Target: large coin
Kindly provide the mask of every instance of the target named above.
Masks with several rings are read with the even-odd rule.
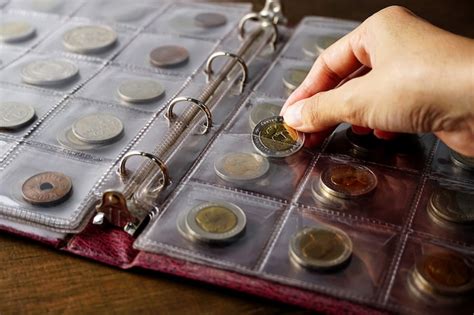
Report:
[[[58,172],[44,172],[34,175],[25,181],[22,186],[22,192],[24,200],[32,204],[42,206],[50,206],[55,205],[64,201],[68,198],[72,190],[72,180],[67,176]]]
[[[139,103],[150,102],[155,100],[161,97],[165,91],[164,87],[158,81],[149,79],[136,79],[132,80],[127,80],[122,82],[119,86],[117,90],[118,94],[124,101],[132,103]]]
[[[270,165],[267,159],[257,154],[240,152],[231,152],[217,159],[215,163],[215,171],[218,176],[227,181],[233,182],[237,181],[249,181],[257,179],[263,176],[268,172]]]
[[[335,35],[323,35],[319,36],[310,36],[306,37],[303,41],[302,48],[303,52],[310,57],[315,58],[327,48],[336,42],[340,37]]]
[[[296,89],[304,80],[309,72],[309,69],[305,69],[289,68],[291,69],[286,69],[283,74],[283,83],[288,89],[292,91]]]
[[[468,265],[463,257],[452,252],[440,252],[426,255],[425,255],[416,263],[412,278],[415,288],[425,293],[433,295],[433,294],[456,297],[464,293],[470,292],[473,288],[474,282],[474,272],[471,266]]]
[[[149,56],[150,62],[153,66],[160,67],[171,67],[183,64],[189,59],[189,54],[187,49],[181,46],[173,45],[167,45],[165,46],[161,46],[156,48],[151,51]]]
[[[7,22],[0,24],[0,41],[7,43],[11,43],[23,41],[31,38],[36,34],[36,30],[33,26],[26,22],[20,21],[10,21],[12,22]]]
[[[122,121],[118,118],[109,114],[92,114],[78,119],[72,126],[72,130],[75,136],[82,141],[91,144],[108,144],[113,142],[122,136],[124,129]]]
[[[283,158],[294,154],[300,150],[303,147],[305,139],[305,134],[295,130],[284,123],[283,117],[279,116],[274,116],[263,120],[257,124],[253,131],[252,136],[254,146],[263,156],[274,158]]]
[[[320,185],[321,189],[330,195],[333,196],[345,199],[350,198],[355,198],[365,196],[374,191],[377,185],[377,177],[370,169],[364,166],[347,164],[343,165],[339,165],[331,166],[322,172],[320,178]]]
[[[63,36],[63,44],[66,49],[72,52],[84,54],[91,54],[103,52],[113,46],[117,40],[117,33],[111,28],[106,26],[90,25],[79,26],[65,32]]]
[[[79,69],[75,64],[69,61],[60,59],[49,59],[45,60],[41,60],[30,62],[21,69],[21,77],[23,82],[34,85],[46,86],[57,85],[61,85],[69,82],[79,75]]]
[[[242,209],[233,204],[225,202],[206,202],[190,210],[185,217],[185,224],[187,231],[191,237],[199,241],[210,243],[223,243],[233,241],[245,231],[246,223],[246,216]]]
[[[221,26],[226,24],[227,23],[227,19],[225,15],[217,13],[209,13],[205,12],[207,13],[203,13],[197,14],[194,18],[195,23],[198,27],[209,28],[213,28]]]
[[[352,242],[349,236],[341,230],[334,228],[324,227],[309,227],[303,229],[292,236],[289,247],[289,255],[291,259],[299,265],[308,268],[318,270],[328,270],[335,269],[342,266],[348,261],[352,254]]]
[[[441,218],[443,220],[455,223],[467,224],[474,223],[474,194],[465,193],[463,192],[445,189],[440,188],[434,191],[431,196],[429,201],[428,208],[429,213],[437,218]]]
[[[255,105],[254,105],[249,115],[249,121],[251,129],[253,130],[258,123],[263,120],[270,117],[279,115],[282,107],[274,104],[266,103],[260,103]]]
[[[470,171],[474,171],[474,157],[469,157],[461,154],[454,151],[451,151],[451,155],[450,156],[453,163],[457,166],[466,170]]]
[[[23,103],[15,102],[0,102],[0,129],[17,129],[23,127],[31,122],[35,117],[35,109],[31,105]]]
[[[72,130],[72,128],[68,128],[58,133],[57,138],[58,143],[64,147],[75,150],[87,151],[90,150],[97,149],[100,145],[96,144],[92,144],[84,142],[78,139]]]

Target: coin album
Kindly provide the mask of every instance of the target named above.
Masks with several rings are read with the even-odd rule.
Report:
[[[251,4],[216,4],[167,1],[60,1],[0,0],[0,229],[69,252],[121,268],[144,268],[209,283],[326,313],[472,313],[474,281],[474,161],[449,149],[432,134],[402,135],[391,141],[380,141],[372,135],[359,135],[348,125],[339,125],[320,146],[310,146],[311,137],[288,128],[278,115],[288,95],[301,83],[315,59],[326,47],[358,26],[358,22],[322,17],[306,17],[295,27],[287,27],[263,14],[251,13]]]

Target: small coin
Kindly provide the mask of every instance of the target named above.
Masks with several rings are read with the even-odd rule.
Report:
[[[453,163],[457,166],[463,169],[470,171],[474,171],[474,157],[469,157],[461,154],[454,151],[451,151],[451,155],[450,156]]]
[[[16,129],[21,128],[33,121],[35,117],[35,109],[31,105],[23,103],[15,102],[0,102],[0,129]]]
[[[161,46],[156,48],[151,51],[149,56],[150,62],[153,66],[160,67],[171,67],[180,65],[188,61],[189,57],[189,54],[187,49],[181,46],[173,45],[167,45]]]
[[[270,165],[267,159],[258,154],[239,152],[232,152],[226,154],[218,159],[216,161],[214,166],[216,174],[223,179],[230,182],[239,181],[249,181],[257,179],[263,176],[268,172]]]
[[[10,21],[12,22],[7,22],[0,24],[0,41],[7,43],[12,43],[19,42],[30,39],[36,34],[36,30],[33,26],[26,22],[22,21]]]
[[[364,166],[347,164],[345,165],[340,164],[338,165],[332,166],[322,172],[320,178],[320,185],[321,189],[330,195],[344,199],[361,197],[369,194],[374,191],[377,185],[377,177],[370,169]]]
[[[249,117],[249,121],[251,129],[253,130],[258,123],[259,122],[265,119],[273,116],[277,116],[279,115],[282,107],[274,104],[266,103],[259,103],[254,106],[250,112]]]
[[[79,68],[73,63],[69,61],[60,59],[47,59],[45,60],[41,60],[30,62],[21,69],[21,77],[23,82],[34,85],[46,86],[57,85],[61,85],[67,83],[79,75]]]
[[[164,94],[165,90],[163,86],[158,81],[150,79],[135,79],[133,80],[127,80],[122,82],[119,86],[117,90],[119,95],[124,101],[132,103],[141,103],[150,102],[155,100],[159,98]]]
[[[72,52],[83,54],[93,54],[102,52],[112,47],[117,42],[117,34],[111,27],[95,25],[86,25],[84,26],[79,26],[66,31],[63,36],[63,44],[66,49]]]
[[[50,206],[55,205],[64,201],[68,198],[72,190],[72,180],[67,176],[58,172],[44,172],[35,175],[27,179],[22,186],[22,192],[24,200],[34,205],[45,206]]]
[[[335,35],[322,35],[320,36],[309,36],[303,40],[302,48],[304,53],[310,57],[315,58],[327,48],[336,42],[340,37]]]
[[[456,296],[471,291],[474,286],[474,273],[472,268],[468,265],[463,257],[452,252],[439,252],[422,256],[420,260],[415,265],[413,276],[414,284],[416,288],[426,293],[443,295],[448,296]]]
[[[284,123],[283,117],[279,116],[273,116],[259,122],[255,127],[252,134],[253,143],[256,150],[266,157],[277,158],[283,158],[294,154],[302,148],[304,144],[305,138],[304,134],[291,128]]]
[[[109,114],[92,114],[78,119],[72,126],[72,130],[75,136],[80,140],[89,144],[108,144],[113,142],[122,136],[124,129],[122,121],[118,118]]]
[[[474,223],[474,194],[471,194],[458,191],[441,188],[439,188],[432,193],[428,206],[428,211],[433,215],[446,221],[463,224],[470,224]]]
[[[59,144],[67,148],[75,150],[86,151],[98,148],[101,145],[96,144],[92,144],[84,142],[78,139],[72,130],[72,128],[68,128],[60,132],[57,136],[57,140]]]
[[[213,28],[221,26],[226,24],[227,23],[227,19],[225,15],[217,13],[209,13],[205,12],[207,13],[203,13],[197,14],[194,18],[194,19],[196,26],[204,28]]]
[[[352,242],[349,236],[341,230],[331,227],[307,227],[294,234],[291,238],[289,248],[289,255],[291,259],[299,265],[307,268],[326,271],[340,267],[348,261],[352,254]]]
[[[290,90],[292,91],[296,89],[304,80],[309,72],[309,69],[300,69],[292,68],[290,69],[286,69],[284,72],[282,80],[283,80],[283,84]]]
[[[186,214],[185,221],[186,228],[192,238],[201,241],[209,243],[223,243],[235,240],[238,237],[245,231],[246,223],[246,216],[242,209],[233,204],[225,202],[206,202],[193,208]]]

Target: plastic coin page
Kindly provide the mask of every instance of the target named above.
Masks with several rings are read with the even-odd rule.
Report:
[[[75,12],[84,4],[83,1],[75,1],[49,0],[16,0],[14,1],[10,1],[6,7],[6,9],[23,10],[27,12],[34,12],[47,14],[51,16],[55,15],[62,16],[70,16]]]

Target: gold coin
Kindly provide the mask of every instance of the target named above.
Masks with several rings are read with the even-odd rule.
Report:
[[[321,188],[331,195],[342,198],[352,198],[364,196],[372,192],[377,187],[377,177],[370,169],[364,166],[346,164],[348,165],[342,165],[333,166],[323,171],[320,178]]]
[[[196,215],[195,219],[197,224],[201,228],[205,231],[211,233],[224,233],[228,232],[234,228],[237,224],[237,216],[231,211],[227,208],[220,206],[210,206],[200,210]]]

